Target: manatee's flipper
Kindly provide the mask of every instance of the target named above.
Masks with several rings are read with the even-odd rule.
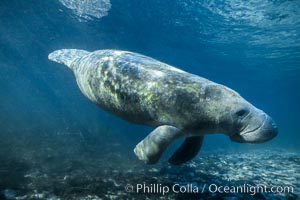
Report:
[[[148,164],[155,164],[160,158],[163,152],[166,150],[167,146],[177,139],[182,135],[181,131],[177,128],[172,126],[164,125],[158,127],[147,136],[146,138],[136,145],[134,151],[136,155],[139,159],[144,161]]]
[[[57,50],[53,52],[48,55],[48,59],[58,63],[63,64],[71,68],[71,65],[73,61],[82,57],[90,53],[90,52],[84,50],[74,49],[60,49],[62,50]]]
[[[186,138],[182,145],[179,147],[169,160],[169,164],[170,163],[174,165],[179,165],[184,163],[190,160],[195,157],[201,148],[204,137],[205,136],[194,136]]]

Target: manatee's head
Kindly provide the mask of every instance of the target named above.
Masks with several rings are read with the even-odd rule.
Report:
[[[264,112],[262,110],[258,109],[243,98],[236,92],[227,87],[218,84],[209,86],[210,95],[212,99],[210,105],[213,109],[209,112],[214,113],[214,119],[217,126],[217,131],[222,132],[229,136],[232,141],[243,143],[261,143],[270,140],[275,137],[278,133],[277,127],[273,119]]]
[[[278,134],[278,130],[276,125],[273,119],[264,112],[256,108],[250,104],[246,105],[242,105],[232,109],[231,113],[233,122],[232,131],[229,135],[231,140],[236,142],[247,143],[260,143],[265,142],[274,138]]]

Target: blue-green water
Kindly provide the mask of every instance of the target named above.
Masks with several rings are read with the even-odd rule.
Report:
[[[161,197],[166,199],[230,198],[253,198],[248,194],[229,195],[221,194],[214,196],[210,193],[204,195],[180,194],[173,193],[165,196],[160,193],[147,196],[124,192],[125,183],[136,184],[144,181],[148,184],[174,184],[183,179],[188,183],[208,184],[223,180],[224,175],[234,180],[233,184],[245,183],[256,184],[265,180],[265,184],[294,185],[295,194],[300,194],[299,181],[300,151],[299,119],[300,107],[300,2],[296,0],[257,0],[253,1],[231,0],[154,0],[150,1],[132,0],[106,0],[83,1],[69,0],[35,1],[1,0],[0,7],[0,194],[3,199],[13,199],[22,196],[26,199],[40,198],[31,195],[45,194],[42,198],[80,199],[95,195],[103,199],[145,198],[145,196],[155,199]],[[100,109],[84,97],[76,84],[74,75],[67,67],[48,61],[48,54],[54,50],[64,48],[77,48],[91,51],[101,49],[116,49],[137,52],[154,58],[184,70],[223,84],[237,91],[254,105],[268,113],[278,123],[279,135],[271,141],[260,145],[236,144],[223,135],[214,135],[206,137],[201,151],[195,160],[182,167],[171,167],[167,162],[167,155],[157,166],[148,166],[137,160],[133,153],[133,147],[153,129],[126,122]],[[254,196],[259,199],[276,198],[289,198],[280,194],[264,195]],[[258,153],[256,158],[253,152],[263,152],[269,156],[265,157]],[[260,167],[259,172],[250,166]],[[262,174],[266,174],[270,179],[264,179]],[[215,170],[211,170],[209,166],[216,166]],[[223,163],[223,167],[218,166],[219,162]],[[201,172],[201,167],[208,170]],[[233,155],[242,156],[235,159]],[[276,184],[270,181],[277,179]]]

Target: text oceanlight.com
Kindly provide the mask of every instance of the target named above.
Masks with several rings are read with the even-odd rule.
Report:
[[[125,187],[126,192],[142,193],[153,194],[159,194],[164,195],[170,193],[207,193],[205,192],[214,193],[237,193],[254,195],[258,193],[293,193],[295,189],[291,186],[277,186],[269,185],[271,186],[263,185],[258,185],[244,184],[236,186],[237,185],[224,185],[224,186],[216,184],[206,184],[200,185],[189,184],[185,185],[177,184],[170,185],[156,184],[149,184],[144,183],[138,184],[133,185],[128,183]]]

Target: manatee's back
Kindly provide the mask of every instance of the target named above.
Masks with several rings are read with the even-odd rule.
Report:
[[[199,102],[200,88],[200,84],[206,84],[207,80],[183,71],[148,57],[139,54],[128,52],[107,50],[94,52],[88,56],[81,60],[82,64],[78,68],[80,74],[88,74],[83,82],[89,84],[82,84],[82,88],[86,88],[86,91],[92,95],[90,99],[103,108],[127,120],[138,123],[151,125],[168,124],[174,124],[179,122],[186,123],[183,121],[190,121],[189,117],[193,117],[192,113]],[[88,67],[88,73],[86,70],[86,63],[93,63],[92,65],[97,67]]]
[[[200,83],[204,84],[207,80],[183,71],[148,57],[138,54],[124,51],[104,50],[100,50],[87,54],[83,52],[84,56],[73,61],[72,67],[75,74],[77,82],[82,92],[92,101],[104,109],[117,115],[127,120],[138,123],[156,126],[162,124],[173,124],[179,121],[189,120],[191,113],[198,101]]]

